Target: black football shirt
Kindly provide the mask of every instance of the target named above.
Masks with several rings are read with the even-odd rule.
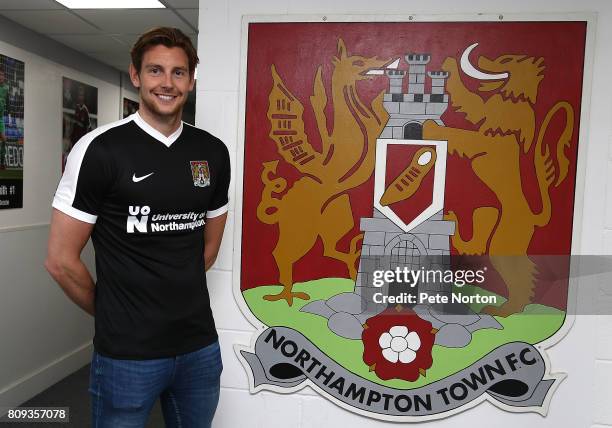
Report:
[[[65,170],[53,200],[53,207],[78,220],[95,224],[91,237],[95,251],[97,279],[95,293],[95,327],[94,346],[97,352],[110,357],[124,359],[146,359],[170,357],[194,351],[215,341],[217,337],[206,284],[204,257],[204,225],[207,219],[227,213],[230,166],[228,150],[221,141],[204,131],[185,124],[168,138],[154,129],[136,113],[127,118],[99,128],[81,138],[70,153]]]

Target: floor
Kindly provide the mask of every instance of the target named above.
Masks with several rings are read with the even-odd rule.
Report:
[[[14,426],[16,428],[24,428],[29,427],[34,428],[49,427],[66,428],[68,427],[83,428],[91,426],[90,417],[90,397],[88,392],[89,374],[90,365],[87,365],[39,394],[19,407],[49,407],[53,406],[64,407],[69,407],[70,411],[70,422],[58,424],[47,423],[41,424],[35,423],[31,424],[25,423],[2,423],[2,428]],[[163,428],[164,424],[160,406],[159,401],[155,404],[150,417],[146,428]]]

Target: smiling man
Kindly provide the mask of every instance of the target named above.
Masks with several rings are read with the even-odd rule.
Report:
[[[194,84],[194,73],[198,58],[190,40],[177,28],[156,28],[142,35],[131,50],[130,79],[139,90],[140,106],[138,112],[122,120],[99,128],[81,138],[69,155],[65,172],[55,193],[46,267],[70,299],[95,318],[94,352],[91,366],[89,390],[92,398],[92,427],[144,427],[155,402],[159,396],[167,427],[210,427],[218,401],[222,363],[204,273],[214,262],[220,246],[227,214],[230,167],[227,148],[221,141],[206,132],[184,124],[181,120],[183,107]],[[90,235],[96,252],[97,283],[79,257]]]

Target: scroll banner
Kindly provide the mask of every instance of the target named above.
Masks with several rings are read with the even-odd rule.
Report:
[[[254,387],[269,385],[284,388],[293,388],[308,380],[338,400],[361,410],[393,416],[425,416],[447,412],[462,406],[486,393],[503,404],[533,412],[533,407],[541,407],[550,389],[560,379],[543,379],[546,372],[546,365],[539,351],[529,343],[517,342],[507,343],[497,348],[470,366],[452,375],[420,388],[405,390],[383,386],[355,375],[330,358],[299,332],[288,327],[272,327],[265,330],[257,339],[254,352],[240,351],[252,370]]]

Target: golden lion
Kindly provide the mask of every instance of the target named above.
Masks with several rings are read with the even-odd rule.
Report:
[[[463,240],[460,233],[461,224],[454,212],[450,210],[446,217],[457,222],[457,231],[451,242],[460,254],[477,255],[488,253],[492,264],[504,281],[508,290],[508,300],[499,307],[488,306],[483,310],[491,315],[505,316],[522,311],[532,300],[534,292],[536,267],[526,254],[536,227],[543,227],[549,223],[552,209],[549,192],[551,184],[557,186],[567,177],[569,163],[564,150],[569,146],[573,131],[574,113],[571,105],[563,101],[557,102],[547,113],[538,131],[533,157],[533,163],[541,200],[541,210],[537,213],[532,211],[522,188],[520,164],[521,157],[529,152],[535,136],[536,120],[533,106],[536,102],[539,84],[543,77],[543,58],[537,59],[520,55],[504,55],[492,60],[480,56],[478,63],[480,69],[494,74],[494,81],[483,82],[479,89],[485,91],[500,90],[485,101],[476,93],[470,92],[463,84],[460,78],[457,62],[454,58],[446,58],[442,68],[450,74],[447,86],[453,107],[466,115],[466,119],[480,128],[475,131],[440,126],[432,121],[425,122],[423,131],[424,139],[448,140],[448,152],[469,159],[474,173],[496,195],[500,207],[482,206],[473,211],[473,237],[469,240]],[[565,112],[565,127],[556,143],[545,143],[544,139],[549,122],[558,111]],[[556,167],[550,152],[551,145],[556,153]]]

